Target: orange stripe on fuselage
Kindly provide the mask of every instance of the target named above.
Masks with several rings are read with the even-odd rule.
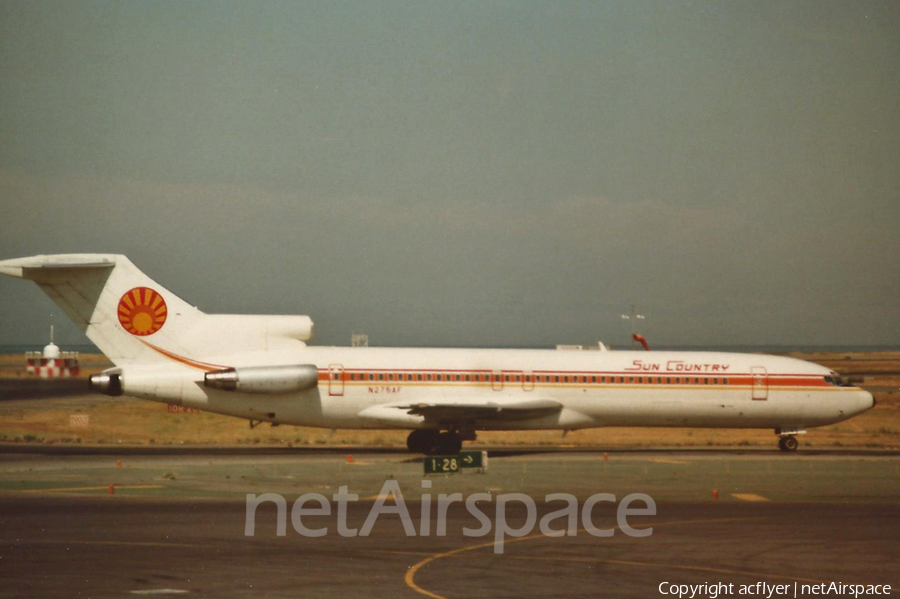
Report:
[[[550,371],[541,370],[531,371],[527,379],[523,370],[454,370],[450,369],[358,368],[335,370],[319,369],[319,380],[323,382],[329,381],[368,384],[443,384],[474,385],[491,383],[491,375],[496,372],[503,378],[504,387],[525,383],[540,386],[597,386],[620,385],[643,386],[650,388],[670,387],[687,388],[750,388],[759,380],[748,373],[717,375],[713,373],[694,376],[666,373],[650,375],[636,375],[632,372]],[[764,384],[770,388],[838,388],[824,381],[824,375],[813,374],[768,374]],[[373,380],[368,379],[369,374],[373,375]],[[423,375],[423,380],[418,380],[419,375]],[[471,380],[464,380],[467,375]],[[429,375],[436,378],[427,379]]]
[[[155,346],[142,339],[138,339],[148,347],[166,357],[172,360],[187,366],[208,372],[230,368],[227,366],[217,365],[201,362],[184,357]]]

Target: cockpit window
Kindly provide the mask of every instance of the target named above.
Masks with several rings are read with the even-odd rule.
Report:
[[[833,372],[829,375],[824,376],[825,382],[834,386],[841,387],[847,387],[852,386],[848,379],[842,376],[835,372]]]

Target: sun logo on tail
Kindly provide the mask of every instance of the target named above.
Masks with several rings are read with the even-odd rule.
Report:
[[[142,336],[151,335],[161,329],[167,319],[167,306],[161,295],[152,289],[145,287],[136,287],[126,292],[121,298],[118,304],[118,319],[123,328],[133,335]]]

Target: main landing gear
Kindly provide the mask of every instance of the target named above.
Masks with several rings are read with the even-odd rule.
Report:
[[[428,455],[454,455],[459,454],[465,436],[455,431],[449,431],[443,432],[433,429],[421,429],[412,431],[407,440],[407,446],[410,451],[416,453],[422,453]],[[466,437],[466,440],[471,440],[475,438],[473,434],[470,439]]]

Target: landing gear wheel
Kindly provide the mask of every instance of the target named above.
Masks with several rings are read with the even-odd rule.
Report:
[[[451,432],[441,432],[431,429],[420,429],[412,432],[408,437],[407,442],[407,446],[410,451],[416,453],[422,453],[428,455],[458,455],[462,446],[462,440],[459,435]]]
[[[795,437],[790,435],[780,437],[779,442],[779,448],[783,451],[788,452],[792,452],[797,450],[799,446],[799,443]]]
[[[429,454],[434,453],[434,448],[438,445],[441,435],[439,431],[427,429],[419,429],[410,433],[407,440],[407,446],[409,450],[414,453],[420,453]]]
[[[453,433],[448,432],[440,434],[436,450],[439,455],[456,455],[460,453],[462,446],[462,441],[460,437]]]

